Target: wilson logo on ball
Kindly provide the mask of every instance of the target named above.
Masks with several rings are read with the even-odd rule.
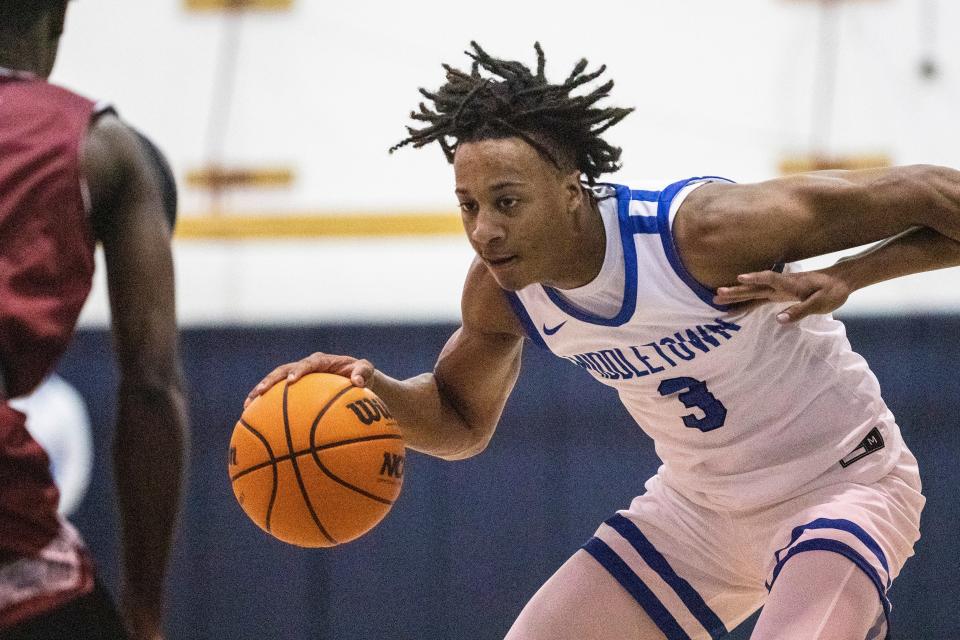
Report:
[[[365,398],[346,405],[357,417],[364,425],[369,425],[384,419],[392,419],[392,416],[381,402],[376,399],[370,398]]]

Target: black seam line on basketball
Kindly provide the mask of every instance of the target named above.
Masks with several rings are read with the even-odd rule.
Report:
[[[350,483],[340,478],[334,474],[323,465],[315,451],[312,452],[314,460],[323,473],[336,482],[374,501],[387,505],[392,505],[393,501],[380,497]]]
[[[274,458],[269,461],[257,464],[242,470],[230,478],[232,482],[250,473],[267,467],[273,464],[288,460],[292,457],[298,457],[311,454],[312,449],[305,449],[294,453],[293,456],[289,455],[285,455]],[[314,448],[317,451],[323,451],[361,442],[390,439],[402,439],[401,435],[378,435],[374,436],[367,436],[339,441]]]
[[[315,441],[315,437],[316,431],[321,419],[334,403],[337,400],[349,391],[354,388],[353,383],[348,381],[348,384],[336,393],[320,410],[312,423],[309,435],[309,443],[312,449]]]
[[[267,532],[271,531],[270,521],[275,500],[278,489],[278,471],[276,465],[276,459],[269,442],[266,438],[242,419],[240,419],[240,423],[263,443],[270,458],[270,462],[266,463],[272,466],[273,476],[273,485],[265,519],[265,525]],[[236,480],[235,476],[231,481]]]
[[[301,493],[310,514],[313,520],[321,533],[334,545],[339,544],[327,531],[323,526],[318,517],[308,496],[304,482],[297,463],[296,456],[290,458]],[[293,454],[292,437],[288,417],[288,396],[289,382],[285,382],[283,391],[282,408],[283,420],[289,453]]]
[[[328,477],[342,485],[363,495],[377,502],[389,505],[393,505],[393,502],[372,494],[343,480],[334,474],[325,467],[320,460],[316,449],[312,447],[315,440],[316,431],[322,418],[326,412],[335,401],[350,390],[355,387],[350,383],[339,391],[321,410],[316,417],[311,427],[310,434],[311,453],[314,460],[317,465]]]

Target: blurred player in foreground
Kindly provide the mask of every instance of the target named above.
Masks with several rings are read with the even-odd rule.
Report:
[[[170,237],[176,205],[172,180],[158,151],[104,107],[48,83],[64,24],[67,0],[0,0],[0,637],[5,639],[70,640],[127,638],[160,639],[165,569],[178,509],[186,438],[175,316]],[[73,526],[57,516],[57,492],[49,472],[47,456],[24,429],[24,416],[5,402],[28,393],[50,372],[69,342],[78,314],[90,290],[96,241],[102,242],[106,258],[115,344],[120,373],[114,468],[122,529],[123,569],[121,617],[97,579],[88,551]]]
[[[638,424],[652,437],[663,465],[629,507],[617,513],[534,595],[507,635],[510,640],[720,638],[763,605],[753,638],[840,639],[882,638],[887,632],[887,589],[913,551],[924,501],[917,467],[865,361],[851,350],[842,325],[827,315],[855,289],[884,279],[960,263],[960,172],[929,166],[811,174],[741,185],[716,177],[690,178],[653,191],[596,182],[601,175],[617,170],[620,151],[599,136],[631,111],[597,106],[613,83],[585,90],[605,69],[589,72],[584,59],[561,84],[548,83],[539,46],[537,69],[493,58],[474,43],[471,72],[447,67],[446,81],[412,117],[425,124],[397,146],[439,143],[453,165],[464,228],[477,255],[463,288],[462,325],[441,351],[434,371],[402,382],[388,377],[364,359],[318,353],[274,370],[250,394],[312,371],[336,372],[376,391],[397,418],[410,448],[451,460],[477,455],[489,442],[519,372],[523,337],[580,367],[615,390]],[[883,240],[867,253],[815,273],[791,274],[789,262]],[[726,305],[749,299],[784,299],[794,292],[800,304],[784,311],[782,304]]]

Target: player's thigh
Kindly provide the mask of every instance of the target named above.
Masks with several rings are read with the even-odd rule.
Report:
[[[786,562],[772,589],[753,633],[752,640],[848,640],[853,638],[871,640],[883,638],[886,631],[886,619],[879,593],[871,578],[852,560],[843,555],[829,551],[815,550],[796,554]]]
[[[869,604],[869,613],[863,613],[872,627],[874,610],[880,605],[885,615],[891,609],[886,593],[913,551],[914,544],[919,537],[919,521],[923,503],[915,459],[905,447],[899,462],[889,474],[871,483],[840,482],[822,487],[767,510],[764,515],[767,522],[766,581],[771,587],[771,595],[778,592],[780,583],[789,569],[794,585],[810,585],[810,579],[800,580],[800,569],[818,556],[830,558],[835,566],[834,573],[856,567],[858,571],[851,574],[851,582],[871,585],[872,589],[857,590]],[[848,597],[850,592],[836,593],[838,598]]]
[[[608,640],[614,638],[625,640],[661,640],[665,637],[629,593],[586,551],[580,550],[569,559],[537,592],[526,606],[506,636],[506,640]]]

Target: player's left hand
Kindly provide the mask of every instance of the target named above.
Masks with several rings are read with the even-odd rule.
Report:
[[[830,313],[845,303],[851,292],[849,285],[837,276],[823,270],[783,274],[770,270],[739,275],[737,279],[738,285],[718,288],[714,303],[726,305],[748,302],[798,302],[779,313],[776,318],[779,323],[784,324],[797,321],[809,315]]]

